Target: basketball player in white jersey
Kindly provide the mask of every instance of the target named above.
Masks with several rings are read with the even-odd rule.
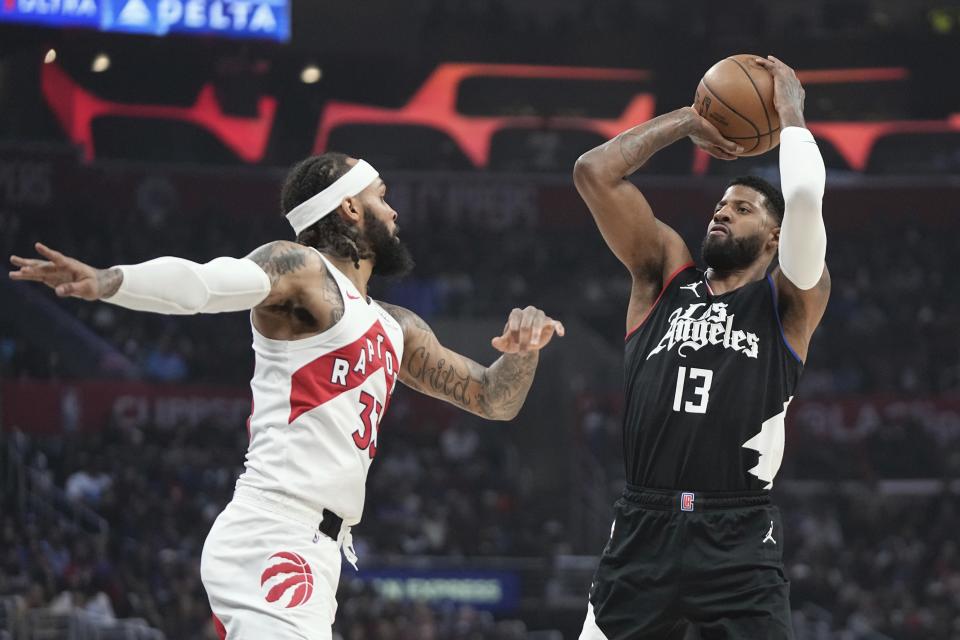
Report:
[[[510,420],[517,414],[532,383],[540,349],[565,328],[534,307],[512,310],[502,335],[491,342],[503,355],[487,368],[442,346],[424,320],[406,309],[372,300],[366,294],[371,274],[396,275],[410,270],[413,262],[398,237],[397,214],[386,202],[386,184],[368,163],[333,152],[304,160],[292,169],[283,187],[281,208],[297,234],[297,242],[273,241],[241,259],[221,257],[203,265],[168,256],[139,264],[96,269],[38,243],[35,248],[46,260],[10,257],[19,270],[10,273],[13,279],[43,282],[61,295],[108,302],[131,309],[169,314],[190,314],[250,310],[256,366],[251,383],[254,404],[248,426],[250,441],[244,472],[238,480],[233,500],[217,518],[204,546],[200,569],[220,636],[235,640],[304,638],[330,639],[342,551],[350,563],[357,566],[349,529],[362,517],[367,471],[377,452],[379,427],[398,379],[410,387],[492,420]]]

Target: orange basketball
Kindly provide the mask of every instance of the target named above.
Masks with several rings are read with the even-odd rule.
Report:
[[[695,97],[695,107],[700,115],[708,119],[726,138],[739,144],[745,149],[740,156],[753,156],[765,153],[779,144],[780,120],[774,105],[774,86],[773,79],[769,72],[752,62],[756,55],[740,54],[723,59],[714,65],[705,73],[698,86]]]

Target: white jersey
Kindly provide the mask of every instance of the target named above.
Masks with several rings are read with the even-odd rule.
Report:
[[[403,331],[398,322],[374,301],[364,298],[349,279],[321,255],[342,294],[344,314],[334,326],[318,335],[298,340],[272,340],[252,328],[255,369],[251,384],[253,404],[249,425],[250,441],[244,471],[237,483],[238,488],[250,487],[285,500],[293,500],[315,511],[327,509],[340,516],[348,527],[360,521],[364,505],[366,476],[378,446],[378,428],[396,385],[403,352]]]

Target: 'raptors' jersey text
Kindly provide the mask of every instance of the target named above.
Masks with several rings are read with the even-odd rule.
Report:
[[[250,440],[244,471],[236,486],[247,486],[291,498],[318,511],[327,508],[341,517],[348,526],[358,523],[363,511],[366,475],[378,448],[380,424],[398,380],[403,350],[403,332],[399,324],[377,302],[364,298],[347,278],[323,257],[327,269],[336,282],[344,303],[344,315],[334,326],[321,334],[300,340],[271,340],[253,329],[255,369],[251,383],[253,407],[249,424]]]

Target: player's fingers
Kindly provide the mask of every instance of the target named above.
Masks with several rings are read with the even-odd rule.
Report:
[[[739,143],[726,139],[719,131],[714,128],[706,142],[702,147],[709,151],[712,148],[727,153],[732,154],[742,152],[743,148]]]
[[[522,317],[522,312],[518,307],[512,310],[508,320],[508,326],[507,337],[512,344],[518,344],[519,341]]]
[[[772,56],[767,56],[774,62],[774,68],[782,75],[795,78],[796,74],[795,70],[791,67],[774,56],[770,55]]]
[[[545,316],[545,320],[540,335],[540,339],[536,346],[537,349],[541,349],[547,346],[550,342],[555,334],[561,337],[565,334],[565,329],[562,323]]]
[[[549,341],[549,337],[546,333],[547,329],[550,327],[549,320],[543,312],[539,311],[536,315],[533,322],[529,343],[529,348],[537,348],[545,339]]]
[[[79,293],[79,288],[78,283],[65,283],[56,286],[55,289],[56,294],[60,297],[67,297],[72,296],[83,297],[78,295]]]
[[[708,153],[708,154],[715,158],[723,160],[735,160],[738,156],[730,153],[719,147],[716,146],[703,149]],[[742,152],[742,147],[736,147]]]
[[[788,65],[780,60],[776,57],[772,55],[768,55],[768,59],[774,63],[776,65],[781,66],[787,69],[791,69]]]
[[[508,337],[500,336],[492,339],[491,344],[495,349],[503,353],[516,353],[518,350],[517,346],[510,341]]]
[[[705,137],[707,142],[720,148],[729,153],[738,153],[744,150],[739,144],[724,137],[722,133],[711,123],[705,118],[703,128]]]
[[[18,281],[32,281],[43,282],[44,278],[41,274],[31,271],[25,268],[15,271],[8,272],[10,279]]]
[[[534,324],[537,319],[538,310],[528,306],[522,313],[519,332],[518,345],[521,350],[524,350],[530,343]]]
[[[48,247],[40,242],[36,242],[35,245],[36,251],[55,264],[66,266],[69,260],[63,254]]]
[[[11,272],[11,278],[51,283],[55,281],[64,279],[61,269],[51,263],[43,261],[34,261],[40,264],[21,266],[18,271]],[[18,276],[13,276],[14,272]]]
[[[58,273],[62,273],[65,270],[54,263],[46,261],[34,260],[29,264],[22,266],[21,269],[22,270],[38,274],[45,274],[50,275]]]
[[[508,343],[510,323],[508,319],[503,328],[501,335],[494,338],[491,341],[492,346],[498,350],[503,351]]]
[[[29,267],[34,268],[53,264],[48,261],[21,257],[15,255],[11,255],[10,258],[11,263],[20,267]]]
[[[89,279],[85,279],[80,281],[63,283],[56,286],[55,290],[58,296],[63,297],[74,297],[81,298],[85,300],[95,300],[97,297],[94,291],[94,287],[93,282]]]

